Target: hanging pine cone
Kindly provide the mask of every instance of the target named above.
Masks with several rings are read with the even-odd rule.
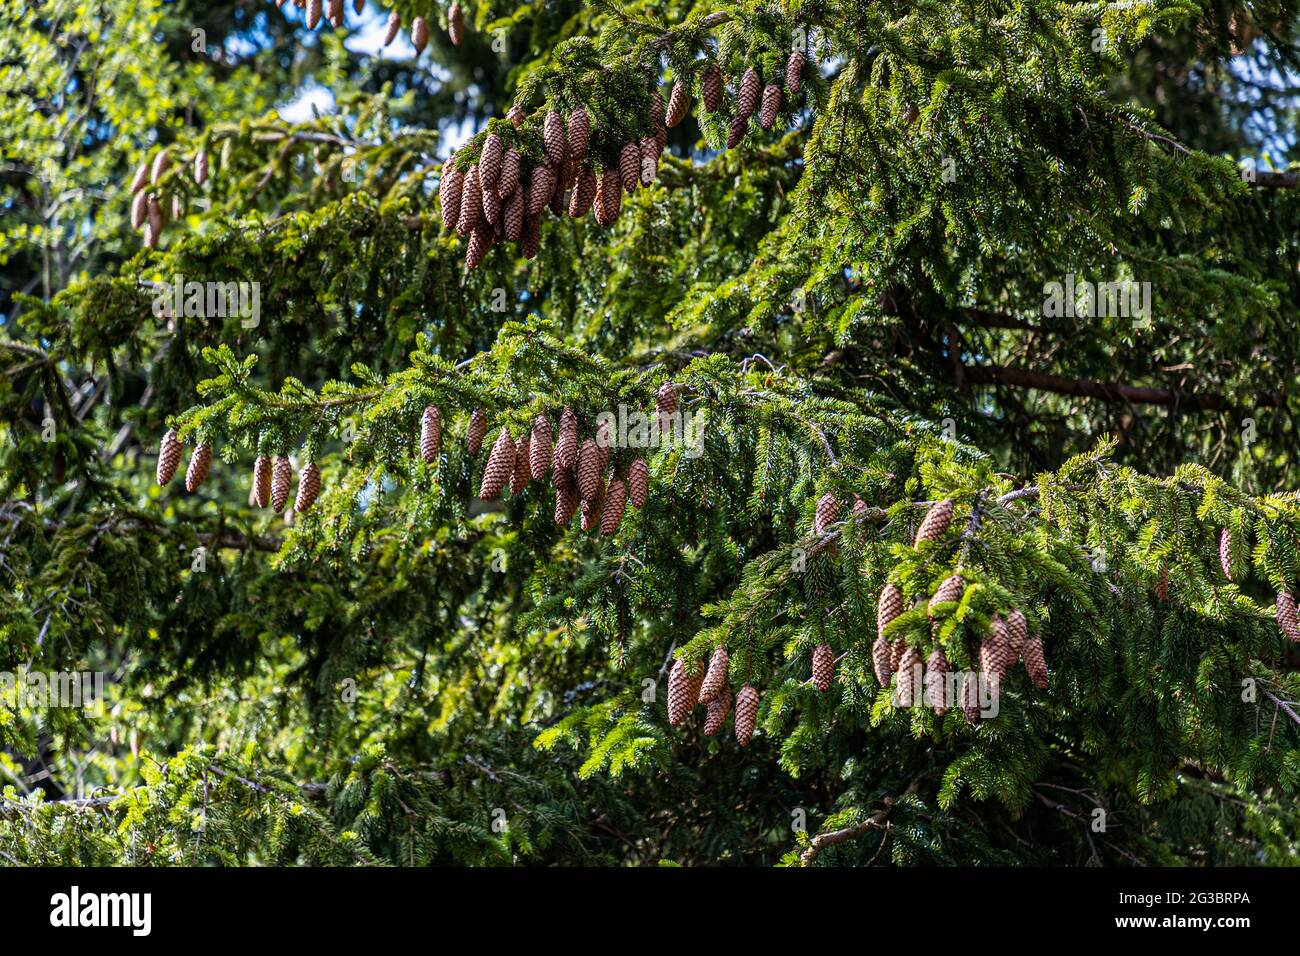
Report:
[[[491,226],[485,221],[481,219],[473,229],[466,247],[465,263],[467,270],[473,270],[479,267],[493,244],[492,239]]]
[[[321,479],[318,465],[313,461],[306,464],[300,473],[298,489],[294,507],[295,511],[301,513],[307,511],[317,499],[321,486]]]
[[[570,217],[575,219],[584,217],[591,209],[595,199],[597,188],[597,180],[593,170],[584,167],[580,172],[571,195],[568,213]]]
[[[904,598],[900,589],[892,583],[887,583],[880,594],[878,601],[878,635],[882,637],[887,626],[896,618],[903,613]]]
[[[647,187],[651,185],[657,177],[659,158],[661,151],[657,139],[651,136],[646,136],[641,139],[638,146],[640,159],[639,181],[641,185]]]
[[[631,463],[628,473],[628,485],[629,497],[635,507],[639,509],[644,508],[648,494],[648,466],[644,459],[638,458]]]
[[[666,119],[666,126],[672,128],[678,125],[688,114],[690,105],[690,95],[685,83],[678,79],[674,84],[671,90],[668,103]]]
[[[1296,602],[1292,591],[1288,588],[1284,588],[1278,595],[1276,601],[1276,617],[1278,625],[1283,634],[1293,643],[1300,642],[1300,623],[1298,623]]]
[[[440,204],[443,227],[449,229],[457,227],[460,214],[460,205],[465,179],[465,174],[455,168],[455,157],[446,162],[439,190]]]
[[[968,722],[976,725],[981,719],[981,708],[978,677],[972,673],[966,673],[962,675],[960,691],[962,709]]]
[[[568,199],[562,179],[557,178],[557,182],[552,194],[552,198],[549,204],[549,209],[557,218],[562,217],[567,213],[568,203]]]
[[[768,84],[763,91],[760,115],[760,125],[765,130],[769,130],[773,127],[781,109],[782,99],[782,92],[780,86],[773,84]]]
[[[489,456],[481,483],[478,497],[485,501],[497,498],[511,477],[515,467],[516,447],[507,427],[503,426]]]
[[[601,473],[600,451],[593,439],[588,438],[582,443],[578,458],[576,477],[581,498],[585,501],[593,501],[598,498],[600,491]]]
[[[482,199],[477,165],[472,165],[465,176],[462,188],[458,220],[456,224],[456,232],[462,238],[468,238],[472,233],[482,214]]]
[[[344,0],[329,0],[327,16],[333,26],[337,29],[343,26],[345,14],[344,4]]]
[[[664,383],[658,390],[656,396],[656,410],[657,428],[662,440],[666,440],[666,436],[672,432],[672,418],[678,407],[677,387],[672,383]]]
[[[806,59],[802,51],[796,50],[791,53],[786,65],[785,84],[792,98],[797,96],[801,89],[803,71]]]
[[[1020,657],[1023,647],[1028,635],[1028,625],[1024,614],[1018,609],[1013,609],[1006,618],[1006,630],[1008,642],[1008,656],[1007,667],[1012,666]]]
[[[264,508],[269,505],[271,498],[271,478],[272,466],[271,459],[265,455],[260,455],[256,458],[253,473],[253,500],[255,505],[260,508]]]
[[[835,659],[834,654],[830,646],[824,642],[814,649],[812,656],[812,677],[813,683],[818,692],[825,693],[831,688],[833,682],[835,670]]]
[[[604,471],[608,464],[615,441],[612,431],[612,424],[608,418],[602,418],[598,424],[595,437],[595,441],[599,456],[600,469]]]
[[[600,503],[598,499],[583,499],[580,504],[581,519],[580,524],[582,531],[589,532],[597,528],[600,521]]]
[[[579,161],[585,158],[589,147],[590,135],[590,120],[587,111],[580,107],[572,112],[569,117],[567,131],[567,157],[573,161]]]
[[[483,408],[476,408],[471,415],[467,431],[467,452],[470,457],[476,456],[481,448],[487,429],[487,415]]]
[[[1163,603],[1167,600],[1169,588],[1169,571],[1167,566],[1162,566],[1154,588],[1154,592],[1157,600]]]
[[[815,513],[813,530],[815,535],[820,536],[826,533],[829,527],[839,519],[839,502],[834,493],[827,491],[817,502]]]
[[[133,229],[139,229],[145,221],[147,215],[149,194],[142,191],[136,194],[131,205],[130,220]]]
[[[878,637],[873,643],[872,650],[873,669],[876,677],[881,686],[887,686],[893,673],[893,666],[891,645],[889,641],[882,637]]]
[[[739,116],[734,117],[729,126],[726,148],[733,149],[742,141],[748,130],[748,125],[749,121],[747,117]]]
[[[287,505],[292,481],[292,470],[290,460],[285,456],[279,455],[274,458],[272,469],[271,494],[271,504],[274,511],[278,514],[283,514]]]
[[[164,486],[170,482],[176,473],[183,450],[183,446],[179,440],[175,429],[169,429],[165,434],[160,444],[159,454],[156,467],[156,481],[159,486]]]
[[[541,235],[541,224],[539,216],[526,216],[523,225],[523,232],[520,242],[520,252],[524,258],[530,260],[536,257],[540,251]]]
[[[516,242],[521,240],[524,231],[525,213],[524,190],[516,188],[509,196],[505,203],[503,214],[503,230],[505,238],[509,241]]]
[[[750,685],[746,684],[736,695],[735,706],[734,728],[737,742],[742,747],[746,747],[751,740],[755,727],[760,697],[758,691]]]
[[[937,647],[931,653],[926,664],[924,680],[925,690],[925,702],[940,718],[948,712],[947,685],[947,676],[949,672],[949,663],[942,649]]]
[[[171,163],[169,150],[164,147],[155,157],[151,168],[150,181],[153,184],[157,184],[164,174],[169,170]]]
[[[423,17],[416,16],[413,22],[411,32],[411,41],[416,51],[418,57],[423,51],[428,43],[429,33],[427,24]]]
[[[917,649],[909,646],[904,651],[899,661],[895,683],[895,704],[901,708],[910,708],[916,703],[923,677],[923,661]]]
[[[556,502],[554,515],[555,524],[562,526],[568,525],[579,508],[579,498],[576,485],[569,471],[562,469],[557,469],[553,474],[553,483],[556,489]]]
[[[761,88],[761,79],[756,68],[752,66],[747,69],[740,82],[737,94],[737,115],[747,120],[754,115],[758,107]]]
[[[551,109],[545,116],[543,127],[543,145],[547,164],[558,168],[568,157],[568,152],[564,122],[558,111]]]
[[[525,433],[516,444],[514,465],[510,480],[510,491],[513,496],[522,492],[531,479],[530,444],[529,434]]]
[[[980,669],[991,687],[998,687],[1009,666],[1009,644],[1006,627],[1000,616],[994,615],[990,631],[984,635],[980,643],[979,654]]]
[[[207,151],[200,148],[196,153],[193,163],[193,175],[196,185],[201,186],[206,182],[209,172],[209,159]]]
[[[401,19],[397,10],[390,13],[382,45],[383,47],[387,47],[393,42],[401,28]]]
[[[464,35],[464,15],[461,5],[457,2],[453,2],[448,12],[448,35],[453,45],[459,46]]]
[[[130,189],[133,194],[138,194],[149,183],[151,164],[149,160],[145,160],[137,169],[131,184]]]
[[[146,210],[151,235],[156,243],[164,225],[163,218],[163,212],[156,196],[149,194],[147,199]]]
[[[1225,578],[1230,582],[1234,581],[1232,570],[1231,549],[1231,536],[1229,531],[1226,527],[1221,530],[1219,541],[1219,559]]]
[[[928,510],[917,531],[914,544],[918,547],[922,542],[936,540],[942,536],[950,526],[953,514],[953,501],[945,500],[937,503]]]
[[[441,417],[438,408],[432,404],[425,408],[421,420],[420,452],[423,462],[430,465],[436,461],[440,449],[441,427]]]
[[[717,111],[720,106],[723,92],[723,79],[720,70],[714,65],[710,65],[701,75],[701,95],[706,112],[711,114]]]
[[[712,736],[721,731],[730,712],[732,703],[732,694],[729,686],[724,684],[722,690],[708,705],[706,717],[702,730],[703,736]]]
[[[481,180],[482,173],[480,169],[481,206],[483,214],[480,223],[493,229],[501,219],[502,211],[502,203],[494,188],[483,188]]]
[[[1045,659],[1043,646],[1039,634],[1034,634],[1027,638],[1022,651],[1022,655],[1026,668],[1033,683],[1040,689],[1045,689],[1048,685],[1048,671]]]
[[[623,481],[616,479],[610,481],[604,497],[604,505],[600,525],[600,534],[611,537],[618,529],[625,513],[627,498],[626,486]]]
[[[193,453],[186,472],[185,482],[187,491],[193,492],[202,484],[209,472],[212,459],[212,449],[210,443],[204,442],[198,445]]]
[[[550,470],[553,450],[551,428],[548,420],[544,414],[539,414],[535,417],[530,438],[530,470],[533,478],[540,480],[546,476]]]
[[[597,180],[597,190],[593,206],[597,223],[602,226],[610,226],[617,220],[621,206],[622,185],[620,174],[617,169],[606,169]]]
[[[902,658],[908,646],[904,640],[900,638],[890,642],[890,671],[896,673],[900,666]]]
[[[697,666],[695,674],[690,673],[684,661],[679,658],[674,663],[669,674],[667,694],[668,719],[671,726],[678,726],[684,721],[696,704],[699,686],[703,678],[703,669]]]
[[[954,574],[941,583],[936,590],[928,603],[927,614],[932,620],[935,616],[934,608],[937,604],[961,600],[965,590],[965,582],[961,575]]]
[[[480,188],[486,193],[496,193],[496,188],[501,174],[504,155],[504,146],[498,135],[492,131],[485,137],[483,146],[480,153],[478,164]]]
[[[514,104],[506,114],[506,118],[517,128],[521,128],[526,119],[526,113],[522,106],[518,104]]]
[[[623,144],[619,157],[619,172],[623,188],[630,194],[634,193],[640,181],[640,151],[638,146],[634,141]]]
[[[554,170],[546,166],[538,166],[533,169],[528,187],[526,212],[529,217],[538,216],[546,209],[552,198],[556,185],[556,176]]]
[[[712,655],[701,686],[699,704],[709,704],[727,685],[729,662],[729,655],[725,647],[718,647]]]
[[[579,454],[578,429],[578,422],[576,416],[571,407],[566,406],[562,412],[554,454],[554,464],[557,470],[571,470],[576,466]]]
[[[354,0],[354,12],[358,15],[360,15],[364,9],[365,5],[365,0]]]
[[[511,148],[505,152],[502,160],[497,185],[497,194],[504,203],[517,191],[520,181],[522,166],[522,159],[520,154],[515,148]]]
[[[869,509],[865,501],[855,493],[854,498],[854,503],[851,510],[851,515],[856,519],[866,514]]]

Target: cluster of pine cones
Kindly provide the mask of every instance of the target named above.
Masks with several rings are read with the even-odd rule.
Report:
[[[131,185],[133,197],[130,214],[132,229],[143,229],[145,243],[148,248],[156,248],[162,229],[169,220],[179,220],[185,215],[184,204],[179,194],[172,193],[169,201],[160,190],[146,188],[152,186],[157,187],[164,174],[171,168],[172,161],[169,149],[163,148],[156,153],[152,159],[141,164],[134,176]],[[192,173],[196,185],[201,186],[206,182],[209,174],[209,160],[207,152],[199,148],[192,160]]]
[[[733,697],[728,679],[729,655],[725,647],[719,647],[713,653],[706,668],[701,660],[688,664],[680,658],[675,661],[669,675],[667,704],[669,721],[673,727],[683,723],[697,704],[706,706],[707,711],[702,730],[703,735],[712,736],[720,732],[733,708]],[[750,742],[755,728],[760,696],[759,691],[747,682],[734,696],[734,731],[737,742],[744,748]]]
[[[462,170],[464,150],[448,159],[439,187],[443,226],[466,239],[466,268],[477,269],[492,246],[502,241],[519,242],[523,258],[534,259],[540,248],[542,217],[548,209],[555,215],[581,219],[591,212],[599,226],[611,226],[621,213],[622,195],[650,185],[657,179],[660,158],[667,144],[667,130],[681,122],[690,110],[690,95],[685,81],[678,80],[671,88],[666,109],[658,89],[651,91],[646,125],[652,132],[621,147],[615,164],[588,161],[592,122],[585,108],[576,108],[565,118],[554,108],[545,114],[541,136],[544,162],[525,170],[522,152],[493,130],[483,136],[477,159]],[[761,83],[757,70],[749,67],[737,86],[737,111],[729,129],[728,148],[734,147],[744,135],[757,111],[762,129],[770,129],[779,115],[784,94],[781,85],[770,83],[760,92]],[[711,113],[719,108],[723,91],[722,72],[712,64],[700,78],[705,109]],[[787,63],[786,86],[792,97],[799,92],[806,57],[796,50]],[[523,126],[526,115],[517,103],[506,116],[517,130]]]
[[[293,5],[305,11],[305,18],[308,29],[315,30],[324,18],[337,29],[344,25],[346,0],[293,0]],[[464,35],[464,14],[460,4],[453,2],[448,12],[448,35],[454,45],[459,45]],[[416,16],[413,20],[411,30],[411,41],[419,56],[427,45],[429,37],[428,23],[423,16]],[[395,11],[390,14],[383,46],[387,46],[392,43],[401,28],[401,16]],[[364,9],[365,0],[353,0],[354,11],[359,16]],[[277,7],[283,8],[289,0],[276,0]]]
[[[1283,636],[1293,643],[1300,643],[1300,624],[1297,617],[1297,606],[1294,592],[1288,587],[1284,587],[1278,594],[1276,600],[1276,620]],[[1219,558],[1222,571],[1229,582],[1235,582],[1231,556],[1231,533],[1226,527],[1220,531],[1219,544]],[[1157,585],[1157,594],[1161,601],[1166,600],[1168,588],[1168,572],[1165,568]]]
[[[254,467],[250,501],[258,507],[270,506],[278,513],[285,512],[293,477],[290,459],[282,455],[270,456],[258,455]],[[176,473],[184,448],[174,429],[166,433],[161,442],[157,464],[156,479],[159,486],[167,485]],[[305,464],[300,473],[293,511],[301,513],[309,509],[318,497],[321,489],[321,473],[315,461]],[[203,483],[210,471],[213,455],[212,445],[202,441],[193,451],[185,476],[186,491],[193,492]]]

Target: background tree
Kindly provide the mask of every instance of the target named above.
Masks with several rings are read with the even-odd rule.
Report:
[[[1300,508],[1291,492],[1297,281],[1293,3],[619,3],[287,4],[46,1],[0,19],[3,205],[0,670],[107,672],[101,714],[7,698],[0,712],[0,854],[12,863],[1036,863],[1289,862],[1296,852],[1300,746],[1295,614]],[[619,410],[703,423],[686,441],[599,450],[598,415]],[[996,717],[938,692],[945,674],[977,674],[1000,689]],[[208,289],[256,282],[258,310],[216,309]],[[1142,298],[1087,301],[1083,283],[1132,283]]]

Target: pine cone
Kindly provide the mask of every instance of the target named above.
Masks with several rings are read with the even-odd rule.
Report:
[[[830,525],[837,521],[839,516],[839,502],[834,493],[827,491],[818,501],[816,506],[813,531],[818,536],[825,534]]]
[[[547,164],[559,168],[568,157],[568,150],[567,146],[564,121],[558,111],[552,109],[545,115],[543,127],[543,146]]]
[[[1018,609],[1013,609],[1009,614],[1006,620],[1006,629],[1008,641],[1008,656],[1007,667],[1012,666],[1020,657],[1023,647],[1028,635],[1028,625],[1024,614]]]
[[[711,114],[716,112],[720,106],[723,93],[723,79],[720,70],[714,65],[710,65],[701,76],[701,94],[706,112]]]
[[[160,235],[164,224],[162,209],[157,199],[153,194],[149,194],[147,199],[146,208],[147,217],[151,235],[155,243]]]
[[[497,182],[497,194],[503,202],[509,199],[516,191],[520,183],[522,160],[520,153],[512,147],[504,153]]]
[[[667,109],[666,126],[672,128],[678,125],[688,114],[690,105],[690,95],[685,83],[678,79],[674,84],[671,90]]]
[[[641,138],[638,146],[640,159],[640,167],[639,174],[641,186],[649,187],[657,177],[660,149],[656,138],[649,136]]]
[[[703,736],[712,736],[721,731],[730,712],[732,703],[732,696],[729,686],[724,684],[722,690],[708,705],[706,717],[702,730]]]
[[[854,503],[851,510],[851,515],[855,518],[862,516],[868,511],[868,505],[855,492],[854,499]]]
[[[739,84],[737,98],[737,115],[747,120],[755,114],[758,106],[761,87],[761,80],[757,70],[751,66],[746,71]]]
[[[145,160],[138,168],[133,178],[130,189],[133,194],[137,194],[150,182],[150,173],[151,165],[150,161]]]
[[[552,194],[551,200],[549,204],[550,211],[558,218],[562,217],[567,213],[568,203],[568,199],[562,178],[557,178],[557,182]],[[560,176],[566,175],[562,169]]]
[[[365,5],[365,0],[354,0],[354,10],[355,14],[359,15],[363,12]]]
[[[440,203],[443,227],[447,229],[456,228],[458,224],[462,194],[465,181],[465,174],[455,168],[455,157],[451,157],[445,165],[439,189]]]
[[[557,469],[553,474],[553,483],[556,489],[556,502],[554,514],[555,524],[562,526],[568,525],[579,508],[579,498],[576,485],[569,471],[562,469]]]
[[[1163,603],[1168,599],[1169,582],[1169,571],[1167,566],[1162,566],[1154,589],[1156,599]]]
[[[1231,549],[1231,536],[1229,531],[1226,527],[1221,530],[1219,541],[1219,559],[1225,578],[1230,582],[1234,581],[1232,570]]]
[[[591,209],[595,199],[597,188],[597,180],[593,171],[588,168],[583,168],[580,173],[571,195],[568,211],[569,216],[576,219],[584,217]]]
[[[454,1],[448,12],[448,35],[453,45],[459,46],[464,35],[464,15],[460,4]]]
[[[600,525],[600,534],[611,537],[618,529],[625,513],[627,498],[626,486],[622,480],[615,479],[610,481],[604,496],[604,505]]]
[[[876,678],[882,687],[887,686],[893,673],[893,666],[891,642],[882,637],[878,637],[873,643],[872,648],[873,667]]]
[[[582,531],[589,532],[598,527],[600,520],[600,502],[595,499],[583,499],[580,504],[581,519],[580,526]]]
[[[910,708],[916,703],[923,679],[923,661],[917,649],[909,646],[904,652],[899,662],[895,683],[895,704],[901,708]]]
[[[812,677],[815,688],[822,693],[827,692],[832,686],[835,670],[835,659],[834,654],[830,646],[823,642],[814,649],[812,656]]]
[[[206,182],[209,172],[209,159],[207,151],[200,148],[196,153],[193,163],[193,175],[196,185],[201,186]]]
[[[752,739],[759,703],[759,693],[752,685],[745,684],[737,694],[735,702],[734,728],[737,742],[742,747],[746,747]]]
[[[212,449],[210,443],[204,442],[198,445],[193,453],[187,469],[185,480],[187,491],[193,492],[202,484],[209,472],[212,460]]]
[[[968,722],[976,725],[981,719],[981,709],[978,678],[976,674],[966,673],[961,676],[960,687],[961,705]]]
[[[429,33],[427,24],[423,17],[416,16],[413,22],[411,32],[411,41],[417,52],[417,57],[422,53],[428,43]]]
[[[640,151],[638,145],[634,142],[629,142],[624,144],[620,152],[619,161],[619,172],[623,188],[630,194],[634,193],[640,181]]]
[[[678,726],[684,721],[696,704],[700,684],[703,678],[703,669],[697,666],[695,675],[689,672],[684,661],[679,658],[674,663],[669,674],[667,694],[668,700],[667,709],[670,726]]]
[[[522,492],[532,477],[530,457],[530,439],[528,434],[523,434],[516,445],[514,465],[510,480],[510,491],[513,496]]]
[[[936,540],[944,534],[950,526],[953,514],[953,504],[951,500],[945,500],[937,503],[929,509],[917,531],[914,544],[918,546],[924,541],[931,541]]]
[[[577,463],[577,483],[581,498],[585,501],[593,501],[598,498],[600,490],[601,473],[600,453],[595,441],[589,438],[583,441]]]
[[[1010,655],[1008,633],[1005,624],[1000,615],[995,615],[992,620],[990,630],[981,640],[979,651],[980,669],[991,687],[998,687],[1010,665]]]
[[[299,513],[307,511],[318,497],[321,486],[321,479],[318,465],[314,461],[306,464],[300,473],[298,489],[294,509]]]
[[[883,638],[884,632],[889,623],[903,613],[904,598],[900,588],[889,582],[882,590],[878,600],[878,635]]]
[[[396,37],[401,27],[401,19],[398,11],[394,11],[390,14],[382,45],[384,48],[390,45]]]
[[[571,470],[577,465],[579,454],[578,429],[578,422],[576,416],[571,407],[566,406],[562,412],[554,454],[554,464],[557,470]]]
[[[524,231],[525,211],[525,204],[524,191],[517,188],[511,192],[506,202],[503,212],[503,230],[505,238],[509,241],[516,242],[521,240]]]
[[[1022,650],[1022,656],[1028,673],[1036,687],[1044,690],[1048,685],[1048,671],[1045,659],[1043,646],[1039,634],[1032,634],[1026,641]]]
[[[528,188],[526,214],[531,217],[539,216],[546,208],[552,198],[556,184],[556,174],[549,166],[535,166],[532,172]]]
[[[653,129],[662,123],[664,118],[664,106],[662,98],[657,87],[652,86],[649,92],[649,98],[647,108],[647,126]]]
[[[550,472],[553,451],[551,427],[548,420],[544,414],[539,414],[535,417],[530,438],[529,450],[530,458],[530,470],[532,477],[539,480],[545,477]]]
[[[492,228],[501,220],[502,212],[502,203],[495,188],[483,188],[480,181],[481,197],[481,206],[483,214],[480,223]],[[483,174],[480,169],[480,179]]]
[[[954,574],[941,583],[928,602],[927,613],[932,620],[935,616],[934,609],[937,604],[948,602],[957,601],[961,599],[965,591],[965,582],[961,575]]]
[[[785,80],[786,86],[792,98],[797,96],[801,90],[803,70],[806,63],[806,59],[802,51],[796,50],[790,54],[787,62]]]
[[[948,712],[947,689],[947,676],[949,672],[949,663],[942,649],[937,647],[931,653],[927,661],[924,678],[925,690],[925,702],[940,718]]]
[[[169,170],[171,163],[169,150],[164,147],[155,157],[151,167],[150,180],[151,184],[157,184],[164,174]]]
[[[495,132],[487,134],[478,160],[479,178],[480,187],[484,193],[496,193],[496,188],[501,174],[504,155],[504,145]]]
[[[132,202],[130,216],[131,224],[133,229],[139,229],[145,221],[147,214],[149,197],[148,193],[141,191],[136,194]]]
[[[272,463],[270,457],[260,454],[256,459],[253,474],[253,496],[254,504],[261,509],[269,505],[271,498],[271,483]]]
[[[487,221],[480,219],[474,227],[466,247],[465,263],[467,270],[473,270],[479,267],[493,244],[493,239],[491,227]]]
[[[421,421],[420,454],[425,464],[433,464],[439,456],[441,432],[441,417],[439,409],[433,405],[429,405],[424,410]]]
[[[476,408],[472,413],[467,432],[467,454],[472,457],[478,454],[487,430],[487,419],[486,412],[481,408]]]
[[[164,486],[169,483],[176,473],[183,450],[183,446],[179,440],[175,429],[169,429],[163,437],[160,446],[156,469],[156,481],[159,486]]]
[[[503,426],[489,456],[481,483],[478,497],[485,501],[497,498],[510,479],[515,467],[516,446],[506,427]]]
[[[580,107],[570,114],[568,122],[567,135],[567,157],[573,161],[579,161],[585,158],[589,147],[590,135],[590,121],[587,111]]]
[[[472,165],[465,176],[462,188],[458,219],[456,225],[456,232],[462,238],[468,238],[472,233],[482,214],[482,200],[477,165]]]
[[[901,665],[901,661],[908,646],[904,640],[900,638],[890,642],[890,666],[891,672],[897,673]]]
[[[780,86],[773,84],[768,84],[763,91],[760,118],[760,125],[765,130],[769,130],[773,127],[781,109],[782,99],[782,92]]]
[[[523,257],[530,260],[536,257],[540,251],[541,233],[540,216],[526,216],[523,225],[523,232],[520,243],[520,250]]]
[[[597,181],[597,190],[594,202],[594,210],[597,223],[602,226],[610,226],[617,220],[621,206],[622,185],[619,172],[614,169],[606,169]]]
[[[171,199],[171,219],[178,221],[184,218],[185,212],[183,201],[179,195],[173,195]]]
[[[665,436],[671,433],[672,427],[672,417],[678,408],[677,387],[671,383],[664,383],[658,390],[656,396],[656,414],[658,430],[662,441],[666,440]]]
[[[518,104],[514,104],[506,114],[506,118],[517,128],[521,128],[526,119],[526,113],[522,106]]]
[[[734,117],[730,124],[726,144],[726,149],[733,149],[742,141],[748,130],[749,119],[739,115]]]
[[[648,492],[648,466],[643,458],[636,458],[631,464],[628,471],[628,485],[629,497],[635,507],[639,509],[644,508],[647,500]]]
[[[322,0],[308,0],[305,21],[308,29],[315,30],[318,25],[322,15]]]
[[[327,17],[335,28],[341,28],[344,22],[345,13],[344,4],[344,0],[329,0]]]
[[[727,686],[729,663],[729,655],[725,647],[717,647],[713,653],[700,688],[699,703],[708,704],[716,698],[723,688]]]
[[[1297,619],[1297,610],[1295,598],[1289,588],[1285,588],[1277,595],[1276,606],[1276,617],[1278,625],[1283,634],[1293,643],[1300,642],[1300,624]]]
[[[600,420],[596,430],[595,441],[599,456],[600,470],[604,470],[608,464],[615,441],[614,437],[611,431],[611,424],[608,417]]]
[[[287,505],[292,477],[291,463],[287,457],[282,455],[277,455],[274,459],[272,466],[271,503],[273,510],[278,514],[283,514]]]

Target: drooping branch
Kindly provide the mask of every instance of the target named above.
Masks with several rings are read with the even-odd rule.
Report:
[[[980,365],[963,367],[966,381],[972,384],[989,384],[1031,389],[1121,403],[1163,405],[1188,409],[1220,411],[1229,410],[1234,406],[1225,396],[1215,393],[1194,393],[1155,387],[1072,379],[1012,366]],[[1262,394],[1252,400],[1256,406],[1274,407],[1279,403],[1276,395]]]
[[[812,838],[809,845],[801,855],[800,860],[803,867],[810,867],[822,851],[828,847],[860,837],[872,829],[881,829],[885,827],[889,816],[895,804],[894,797],[886,796],[882,800],[883,808],[858,824],[820,834]],[[904,797],[914,794],[918,787],[917,782],[913,782],[904,793]]]

